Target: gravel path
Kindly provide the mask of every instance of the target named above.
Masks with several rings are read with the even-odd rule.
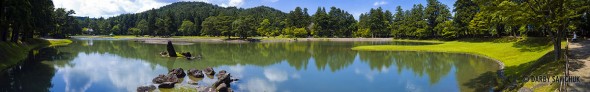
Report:
[[[569,55],[568,53],[569,61],[569,72],[570,76],[579,76],[581,81],[581,82],[572,83],[568,83],[569,87],[568,86],[568,91],[573,92],[590,92],[590,39],[584,39],[586,40],[581,39],[583,40],[577,42],[571,43],[571,42],[568,44],[569,48]]]

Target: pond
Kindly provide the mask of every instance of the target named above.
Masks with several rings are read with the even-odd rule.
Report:
[[[49,91],[56,92],[79,92],[83,91],[102,92],[114,92],[135,91],[138,86],[151,84],[152,79],[161,74],[166,74],[170,69],[181,68],[187,70],[192,68],[201,69],[212,66],[216,71],[225,70],[233,76],[231,77],[241,79],[230,84],[232,89],[237,92],[321,92],[325,91],[334,92],[357,92],[366,91],[370,92],[395,91],[491,91],[495,77],[494,72],[498,70],[498,64],[494,61],[485,57],[463,54],[420,52],[391,52],[357,51],[349,49],[355,46],[383,44],[401,44],[394,42],[285,42],[261,43],[197,43],[189,45],[175,45],[176,51],[189,52],[196,54],[202,54],[202,60],[189,60],[181,58],[173,58],[161,57],[158,53],[166,50],[166,45],[140,43],[128,40],[88,39],[76,39],[71,45],[59,47],[51,47],[33,51],[27,60],[16,66],[0,73],[0,91],[37,92]],[[156,89],[160,91],[186,90],[196,86],[188,83],[192,81],[197,81],[199,86],[209,86],[216,81],[215,77],[199,79],[187,77],[173,89]],[[411,44],[404,41],[403,45],[426,45],[424,44]]]

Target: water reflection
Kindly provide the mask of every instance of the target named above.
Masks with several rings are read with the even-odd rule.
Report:
[[[58,83],[55,85],[63,85],[63,87],[59,86],[54,87],[51,89],[52,91],[63,92],[63,91],[70,92],[81,92],[93,90],[129,91],[135,91],[135,87],[145,84],[150,83],[152,78],[160,73],[167,73],[167,68],[160,66],[153,66],[148,63],[144,63],[142,60],[134,59],[123,58],[116,56],[118,55],[107,54],[89,53],[91,54],[80,53],[75,60],[70,61],[71,65],[72,64],[76,66],[66,66],[62,67],[56,66],[57,70],[58,70],[54,80]],[[59,84],[61,80],[64,84]]]
[[[484,73],[497,70],[497,64],[488,59],[471,55],[459,54],[416,52],[377,52],[351,51],[351,47],[363,45],[384,44],[427,45],[429,44],[419,44],[387,42],[303,42],[281,43],[249,43],[245,44],[225,43],[196,43],[192,45],[175,45],[177,51],[189,52],[202,54],[203,60],[188,60],[180,58],[162,58],[157,53],[165,50],[165,45],[140,43],[122,40],[76,40],[66,47],[60,47],[51,52],[63,53],[52,59],[32,60],[44,62],[37,65],[51,65],[42,70],[38,70],[37,66],[27,68],[31,72],[47,73],[48,78],[38,80],[45,81],[53,86],[34,86],[47,91],[134,91],[137,86],[149,84],[152,78],[158,75],[167,73],[167,69],[182,68],[186,70],[193,68],[200,69],[211,66],[218,70],[227,70],[235,78],[241,79],[240,81],[230,84],[234,90],[239,91],[261,92],[290,91],[368,91],[372,92],[391,91],[475,91],[475,89],[466,84]],[[10,84],[10,81],[25,80],[19,76],[26,72],[19,72],[6,76],[2,75],[1,92],[5,89],[16,89],[18,85]],[[189,81],[199,80],[198,85],[205,86],[213,84],[216,78],[207,78],[200,79],[184,79],[181,85],[188,85]],[[33,85],[33,82],[21,82],[21,85]]]

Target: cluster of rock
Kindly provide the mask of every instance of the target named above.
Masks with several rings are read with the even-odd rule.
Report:
[[[153,79],[152,81],[154,84],[158,84],[157,88],[172,88],[176,85],[174,84],[181,82],[179,78],[183,78],[188,75],[197,78],[204,78],[205,74],[211,76],[215,75],[215,71],[210,67],[208,67],[202,70],[203,71],[196,69],[189,69],[186,74],[182,68],[178,68],[170,70],[168,74],[164,75],[165,74],[162,74]],[[219,92],[232,92],[232,90],[228,87],[230,87],[230,83],[234,81],[237,81],[239,79],[230,79],[231,75],[224,70],[222,70],[216,75],[218,79],[212,86],[214,88],[206,87],[209,89],[213,89]],[[152,91],[156,89],[156,86],[152,85],[147,85],[149,86],[141,86],[137,88],[137,92],[145,92]]]

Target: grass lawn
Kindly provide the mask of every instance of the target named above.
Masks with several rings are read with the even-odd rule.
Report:
[[[466,53],[484,56],[501,61],[505,66],[504,70],[507,76],[520,79],[532,75],[538,76],[543,75],[553,76],[562,74],[561,67],[563,62],[544,62],[547,61],[554,61],[553,46],[550,38],[522,38],[524,39],[511,38],[505,37],[507,38],[487,39],[463,39],[455,41],[445,41],[423,40],[393,40],[396,41],[415,42],[432,43],[439,43],[432,45],[382,45],[360,46],[352,48],[353,50],[366,51],[415,51],[438,52],[461,53]],[[539,83],[525,82],[518,82],[518,87],[531,87]],[[555,89],[555,85],[538,88],[533,90],[548,90]],[[562,42],[562,48],[565,48],[565,42]]]
[[[368,51],[416,51],[439,52],[466,53],[475,54],[485,56],[498,60],[502,62],[507,66],[513,66],[523,64],[528,62],[537,60],[549,52],[553,51],[552,44],[545,39],[541,38],[534,38],[520,39],[522,40],[507,38],[493,40],[473,42],[474,41],[431,41],[409,40],[401,40],[399,41],[412,42],[442,43],[441,44],[427,45],[383,45],[361,46],[356,47],[352,48],[353,50]]]
[[[50,44],[48,45],[51,46],[60,46],[67,45],[71,43],[72,43],[72,41],[68,39],[45,39],[48,40]]]

